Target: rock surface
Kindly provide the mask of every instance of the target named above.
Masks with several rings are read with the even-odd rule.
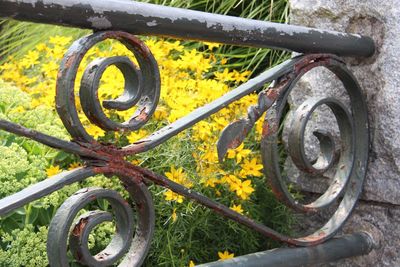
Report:
[[[384,1],[372,0],[291,0],[291,24],[361,34],[371,36],[376,44],[376,52],[373,57],[365,59],[345,58],[346,63],[359,82],[364,92],[368,104],[371,136],[371,147],[369,164],[362,199],[342,231],[349,233],[361,230],[365,230],[373,234],[380,243],[379,248],[367,256],[350,259],[324,266],[400,266],[400,121],[399,117],[400,105],[400,2],[393,0]],[[344,93],[342,86],[333,80],[332,76],[322,71],[312,71],[303,78],[297,87],[291,94],[291,106],[295,108],[310,96],[334,96],[342,100],[346,103],[348,99]],[[302,189],[309,192],[322,192],[326,183],[324,178],[313,180],[308,177],[299,177],[292,163],[287,162],[287,174],[302,185]],[[333,118],[329,111],[323,110],[310,123],[310,129],[316,125],[323,125],[333,132],[337,131],[331,122]],[[308,138],[306,150],[310,155],[318,152],[316,139]],[[308,218],[311,226],[313,218]]]
[[[333,266],[342,267],[376,267],[374,266],[396,267],[400,266],[400,233],[398,225],[400,225],[400,207],[391,205],[377,205],[362,201],[360,201],[357,206],[351,217],[338,235],[345,234],[349,234],[362,231],[368,232],[373,238],[376,244],[377,248],[367,255],[351,258],[328,264],[319,265],[321,267]],[[304,223],[297,230],[302,231],[302,228],[317,227],[320,221],[326,220],[325,214],[316,214],[318,215],[306,216],[302,219]]]
[[[370,0],[366,1],[350,0],[291,0],[291,24],[309,26],[318,28],[364,34],[372,37],[376,44],[377,51],[372,58],[364,59],[346,59],[348,65],[362,86],[367,99],[371,131],[372,148],[363,199],[395,204],[400,205],[400,121],[399,117],[400,109],[400,73],[399,69],[400,63],[400,4],[395,0],[384,1]],[[302,82],[306,85],[291,94],[293,99],[305,99],[305,95],[326,94],[328,88],[332,88],[332,80],[328,77],[319,73],[312,73]],[[339,90],[334,89],[332,94],[337,95]]]

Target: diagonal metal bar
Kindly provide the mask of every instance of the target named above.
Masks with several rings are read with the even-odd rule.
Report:
[[[72,0],[0,0],[0,17],[9,17],[20,20],[62,25],[98,30],[120,30],[136,34],[165,36],[179,38],[210,41],[238,45],[289,50],[302,53],[329,53],[346,56],[370,56],[375,52],[374,43],[371,38],[354,34],[343,33],[312,28],[261,21],[202,12],[124,0]]]
[[[293,70],[295,65],[304,59],[303,55],[288,60],[264,72],[258,76],[250,80],[212,102],[193,111],[184,117],[183,117],[161,129],[142,139],[133,144],[123,148],[124,153],[128,154],[144,152],[155,147],[184,130],[192,126],[203,119],[208,117],[213,114],[226,107],[233,102],[238,100],[244,96],[249,94],[259,89],[267,83],[270,82],[287,74]]]
[[[44,180],[40,182],[30,186],[14,194],[4,198],[0,200],[0,216],[4,216],[11,211],[21,207],[33,201],[50,194],[60,189],[65,186],[82,180],[95,174],[93,167],[89,167],[83,168],[76,169],[72,171],[67,171]]]
[[[100,160],[109,160],[109,157],[104,155],[100,155],[92,149],[88,149],[76,143],[62,140],[42,133],[22,126],[2,119],[0,119],[0,129],[16,134],[20,136],[26,137],[56,149],[64,150],[66,152],[73,153],[86,158],[92,158]]]
[[[219,214],[257,231],[261,234],[272,239],[294,245],[309,245],[304,242],[299,242],[296,240],[279,233],[272,229],[252,219],[233,210],[228,207],[184,186],[177,183],[169,179],[162,175],[155,173],[150,170],[133,165],[128,162],[120,162],[118,163],[103,167],[98,167],[94,169],[96,173],[113,174],[117,174],[121,176],[121,180],[126,184],[132,184],[136,183],[141,179],[146,179],[153,182],[157,185],[167,188],[177,193],[201,204]]]

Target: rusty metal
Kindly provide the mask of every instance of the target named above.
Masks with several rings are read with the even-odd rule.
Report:
[[[356,80],[341,61],[333,57],[325,57],[315,58],[313,54],[304,58],[309,60],[309,65],[298,64],[296,68],[296,77],[292,85],[267,112],[265,119],[265,128],[269,128],[263,134],[263,138],[261,142],[261,149],[264,169],[264,173],[276,197],[290,207],[301,212],[318,212],[327,207],[333,205],[336,200],[342,196],[340,203],[336,211],[324,226],[312,234],[298,239],[300,242],[313,243],[328,239],[336,233],[348,218],[356,203],[362,190],[363,179],[366,173],[368,158],[369,136],[369,129],[366,104],[361,89]],[[333,112],[339,127],[341,142],[339,159],[335,166],[335,174],[329,187],[318,199],[310,203],[304,204],[297,201],[289,192],[287,183],[282,176],[279,161],[279,150],[278,146],[279,136],[277,125],[281,120],[284,107],[291,89],[302,76],[315,67],[324,67],[333,72],[342,83],[350,98],[351,110],[347,111],[346,107],[334,98],[310,99],[303,103],[295,113],[293,121],[289,131],[289,154],[299,169],[305,173],[315,174],[315,172],[324,173],[327,168],[317,169],[308,162],[304,154],[304,127],[311,114],[319,105],[326,104]],[[325,142],[331,138],[320,138],[321,151],[325,151],[330,145]],[[336,153],[331,146],[332,151],[325,153],[324,158],[328,153],[332,154]]]
[[[130,205],[115,191],[97,188],[82,189],[73,195],[59,208],[50,225],[47,248],[50,266],[68,266],[67,252],[68,247],[77,262],[90,266],[109,266],[123,259],[119,266],[140,266],[146,257],[154,229],[154,209],[152,199],[147,187],[149,181],[195,201],[232,220],[251,228],[265,236],[294,246],[315,246],[331,238],[347,220],[361,192],[368,159],[369,131],[366,106],[360,86],[340,58],[332,54],[316,54],[298,55],[262,73],[219,98],[140,140],[125,147],[100,143],[87,133],[79,118],[75,102],[74,86],[78,68],[87,51],[97,43],[110,38],[120,41],[133,53],[138,63],[138,67],[127,57],[97,58],[86,67],[79,90],[80,101],[84,112],[90,121],[106,131],[136,131],[147,122],[156,109],[160,95],[160,77],[157,64],[151,52],[144,43],[127,31],[154,34],[164,30],[163,34],[179,37],[186,31],[184,37],[211,41],[287,49],[304,52],[330,52],[343,55],[370,55],[374,45],[368,37],[315,30],[301,27],[253,21],[190,11],[192,22],[181,10],[133,2],[115,1],[86,1],[78,3],[60,0],[56,1],[0,0],[0,15],[26,20],[99,29],[93,24],[87,25],[88,16],[99,16],[112,22],[111,28],[125,31],[99,31],[75,41],[65,55],[58,73],[56,91],[56,109],[64,125],[72,137],[72,142],[64,141],[4,120],[0,119],[0,129],[28,138],[60,150],[78,155],[87,163],[85,167],[62,173],[31,186],[15,194],[0,200],[0,217],[35,200],[47,195],[69,184],[81,181],[96,174],[119,178],[133,201],[135,213],[131,211]],[[299,237],[286,236],[205,196],[150,170],[133,165],[125,160],[126,156],[150,150],[237,100],[270,84],[268,88],[260,92],[257,105],[249,107],[247,117],[232,123],[223,130],[217,145],[219,161],[222,161],[228,149],[238,147],[260,118],[265,114],[261,147],[265,175],[276,197],[292,209],[303,213],[318,212],[340,200],[337,210],[323,227],[310,235]],[[287,153],[301,172],[317,176],[336,169],[333,181],[324,194],[312,203],[305,204],[297,202],[289,192],[287,183],[281,173],[279,162],[280,125],[287,99],[292,89],[303,75],[316,67],[323,67],[333,72],[343,84],[350,98],[350,108],[333,97],[307,99],[294,113],[294,119],[289,128]],[[304,153],[304,135],[306,125],[315,109],[323,105],[328,106],[335,115],[340,131],[340,143],[336,142],[330,133],[316,129],[315,134],[320,143],[320,155],[314,160],[309,160]],[[105,115],[97,95],[101,75],[111,64],[120,69],[125,79],[124,93],[118,98],[103,101],[102,106],[107,109],[125,110],[135,106],[137,110],[126,123],[114,122]],[[99,223],[116,220],[116,234],[108,246],[97,255],[91,255],[87,245],[89,234]],[[111,205],[110,211],[92,211],[74,219],[83,206],[99,198],[107,200]],[[136,24],[121,24],[129,14],[134,19],[145,16],[145,25],[140,21]],[[178,12],[168,17],[164,17],[147,7],[153,7],[160,11]],[[213,25],[221,25],[221,28],[207,27],[200,22],[207,19]],[[322,39],[315,44],[306,43],[316,38]],[[115,9],[107,12],[105,4],[109,4]],[[256,23],[252,28],[255,32],[249,32],[249,23]],[[236,26],[233,32],[223,28]],[[183,25],[181,29],[171,32],[178,25]],[[41,17],[34,13],[45,10]],[[76,11],[89,11],[84,16]],[[283,35],[281,39],[273,39],[278,35]],[[335,43],[339,42],[342,46],[336,48]],[[148,19],[146,15],[151,11],[152,15]],[[121,4],[127,5],[123,11]],[[186,18],[187,25],[181,23]]]
[[[266,110],[268,110],[276,100],[279,95],[288,87],[290,79],[289,77],[284,76],[280,78],[278,83],[275,79],[269,88],[259,93],[258,100],[258,105],[249,107],[248,112],[248,117],[244,119],[237,120],[229,125],[223,130],[219,139],[217,143],[218,157],[221,163],[228,149],[234,149],[238,147],[243,141],[250,131],[254,126],[257,120],[259,120]]]
[[[158,103],[160,92],[160,77],[157,64],[152,54],[144,43],[134,36],[124,32],[110,32],[106,31],[96,33],[82,38],[74,42],[66,53],[61,63],[57,80],[56,95],[56,109],[67,130],[72,136],[74,140],[88,142],[95,142],[93,138],[88,134],[81,123],[76,109],[74,88],[77,71],[83,57],[88,51],[92,47],[96,44],[107,39],[114,39],[118,40],[126,46],[135,56],[138,62],[140,69],[139,71],[135,65],[128,57],[114,57],[106,59],[97,59],[92,62],[86,68],[81,82],[80,93],[80,98],[82,107],[89,120],[101,128],[108,130],[136,130],[146,123],[155,110]],[[130,77],[125,80],[125,89],[123,95],[117,99],[104,101],[104,106],[109,109],[126,110],[138,104],[136,111],[128,121],[124,123],[115,122],[106,117],[100,104],[97,94],[100,79],[106,68],[111,65],[115,65],[120,69],[125,77]]]

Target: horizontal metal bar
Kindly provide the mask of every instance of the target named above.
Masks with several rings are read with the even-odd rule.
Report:
[[[312,247],[290,248],[280,248],[246,255],[226,260],[198,265],[197,267],[226,267],[230,266],[241,267],[278,267],[282,266],[286,267],[313,266],[316,264],[327,263],[350,257],[365,255],[372,251],[375,246],[372,238],[369,233],[361,232],[332,239],[322,244]]]
[[[208,13],[190,10],[124,0],[0,0],[0,17],[9,17],[19,20],[53,24],[99,30],[120,30],[136,34],[165,36],[186,39],[200,40],[237,45],[281,49],[304,53],[330,53],[345,56],[370,56],[375,52],[374,43],[371,38],[359,35],[269,22]]]

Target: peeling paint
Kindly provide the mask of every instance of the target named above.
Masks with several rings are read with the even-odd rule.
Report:
[[[112,27],[112,25],[110,21],[105,17],[100,17],[94,16],[96,17],[90,17],[89,16],[88,21],[92,23],[92,27],[96,29],[108,29]]]
[[[73,26],[98,30],[111,28],[129,32],[133,32],[148,35],[154,35],[207,41],[265,48],[283,49],[301,53],[328,53],[349,56],[371,56],[374,52],[374,44],[371,38],[357,34],[351,34],[319,29],[240,18],[182,9],[132,1],[124,1],[106,0],[102,1],[80,0],[20,0],[17,5],[14,0],[0,0],[1,5],[0,16],[11,17],[20,20],[39,22],[43,19],[47,23]],[[45,13],[49,12],[53,14],[50,19],[45,17],[36,17],[37,13]],[[123,20],[135,21],[139,23],[127,23]],[[16,6],[18,11],[16,15],[15,14]],[[29,8],[25,5],[29,2]]]
[[[152,27],[153,27],[158,25],[156,20],[152,20],[154,21],[148,22],[146,24],[147,26]]]

